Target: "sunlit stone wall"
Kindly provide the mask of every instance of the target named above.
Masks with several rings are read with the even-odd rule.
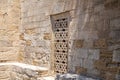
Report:
[[[17,61],[21,61],[23,60],[19,57],[20,55],[19,56],[20,47],[19,49],[20,45],[19,35],[20,19],[20,0],[0,0],[0,62],[4,62]]]
[[[120,33],[120,1],[118,0],[21,0],[21,26],[19,31],[20,31],[21,54],[23,53],[24,62],[27,63],[36,65],[41,66],[52,67],[53,70],[54,68],[54,47],[53,45],[54,41],[51,20],[50,16],[53,15],[61,13],[66,12],[66,11],[70,13],[69,35],[69,39],[68,56],[69,57],[68,62],[68,71],[71,72],[79,74],[83,74],[94,77],[94,76],[98,77],[103,78],[106,80],[113,80],[117,79],[119,80],[120,70],[119,65],[120,67],[120,53],[119,55],[120,49],[120,37],[119,39]]]
[[[54,71],[54,45],[53,47],[54,40],[51,19],[51,15],[53,15],[65,12],[69,12],[70,16],[69,31],[69,38],[68,45],[69,43],[68,52],[68,72],[76,73],[79,74],[83,74],[94,77],[94,76],[102,78],[106,80],[114,80],[118,79],[119,80],[120,72],[120,38],[120,1],[118,0],[20,0],[1,0],[0,3],[0,61],[3,62],[10,62],[17,61],[31,64],[40,66],[51,67]]]

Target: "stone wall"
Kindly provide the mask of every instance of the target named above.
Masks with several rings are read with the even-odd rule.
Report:
[[[69,60],[70,63],[69,64],[70,72],[75,72],[81,74],[92,76],[97,76],[102,78],[106,80],[117,80],[119,75],[120,75],[119,70],[120,65],[119,56],[120,46],[119,42],[120,38],[119,39],[120,33],[120,10],[120,1],[118,0],[77,0],[77,7],[75,11],[76,15],[75,14],[76,18],[76,27],[70,28],[70,30],[74,30],[75,34],[74,35],[72,31],[69,32],[75,36],[73,36],[70,37],[70,49],[71,47],[69,54],[70,55]]]
[[[0,3],[0,62],[16,61],[20,61],[20,57],[18,57],[19,55],[19,48],[20,44],[19,43],[19,35],[20,19],[20,4],[19,0],[1,0]]]
[[[21,39],[23,42],[25,58],[25,62],[28,63],[41,66],[47,66],[47,67],[51,65],[52,66],[54,65],[53,60],[53,50],[50,49],[54,49],[53,48],[52,44],[54,43],[52,37],[53,32],[52,31],[51,19],[50,16],[55,14],[67,11],[72,9],[76,6],[71,4],[74,3],[74,5],[76,1],[65,0],[59,1],[61,0],[29,0],[31,1],[25,0],[21,0],[21,18],[22,16],[21,25],[22,23],[21,30]]]
[[[105,80],[119,80],[120,78],[120,23],[120,0],[0,0],[0,62],[10,62],[17,61],[39,66],[50,67],[54,70],[54,45],[54,33],[52,27],[52,21],[51,16],[58,14],[61,14],[65,12],[68,12],[70,17],[69,30],[69,38],[68,45],[69,43],[68,52],[68,72],[75,73],[92,77],[99,77],[104,79]],[[20,72],[23,71],[24,73],[24,69],[21,69],[17,68],[15,72],[12,70],[16,67],[6,66],[0,66],[0,79],[10,79],[11,75],[9,74],[13,72],[13,76],[20,76],[30,79],[26,74]]]
[[[118,0],[21,0],[21,19],[20,36],[22,51],[20,51],[24,53],[23,57],[25,58],[24,62],[31,64],[48,67],[51,66],[54,70],[54,47],[53,45],[54,41],[52,29],[51,20],[50,16],[53,15],[65,12],[69,12],[71,18],[69,26],[69,48],[68,46],[69,52],[69,61],[68,65],[69,71],[70,72],[87,75],[90,76],[95,76],[100,77],[106,80],[115,80],[115,78],[119,77],[120,73],[119,67],[120,65],[120,54],[119,56],[120,48],[119,40],[120,32],[120,17],[120,1]]]
[[[25,55],[24,56],[25,60],[24,62],[35,65],[44,66],[49,67],[49,58],[51,50],[50,39],[51,41],[51,27],[50,16],[48,15],[49,13],[50,8],[54,1],[52,0],[21,0],[21,23],[22,25],[20,30],[21,32],[21,39],[23,42],[23,51]]]

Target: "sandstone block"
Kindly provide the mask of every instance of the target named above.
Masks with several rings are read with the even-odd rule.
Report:
[[[116,19],[110,20],[110,26],[112,30],[119,30],[120,26],[119,28],[120,24],[120,19],[118,18],[114,18]]]
[[[108,9],[112,8],[113,9],[118,7],[118,0],[106,0],[104,5],[106,9]]]
[[[90,59],[84,59],[83,64],[84,68],[91,69],[95,68],[94,67],[93,63],[94,65],[94,60]]]
[[[100,60],[107,64],[107,63],[111,63],[112,61],[113,55],[112,51],[103,51],[105,50],[101,51],[100,56]]]
[[[106,71],[107,70],[106,65],[106,63],[100,60],[94,62],[94,67],[99,70],[103,70]]]
[[[120,50],[114,50],[113,53],[113,61],[118,62],[120,62]]]
[[[88,59],[92,59],[97,60],[100,58],[100,50],[98,49],[89,49],[88,52]]]
[[[74,41],[73,45],[77,48],[82,48],[83,46],[83,44],[84,40],[74,40]]]
[[[105,39],[99,39],[94,42],[94,47],[97,48],[106,48],[107,47],[107,43]]]
[[[49,33],[44,33],[44,39],[47,40],[51,40],[51,34]]]
[[[105,76],[105,80],[115,80],[115,75],[111,73],[107,72],[106,72]]]
[[[32,42],[31,40],[26,40],[26,45],[29,46],[33,43]]]
[[[80,58],[84,58],[87,59],[88,57],[88,50],[86,49],[81,49],[83,48],[76,50],[74,51],[77,51],[76,56]]]
[[[1,40],[0,41],[0,46],[3,47],[3,46],[6,47],[11,47],[12,46],[12,42],[11,41]]]
[[[26,29],[25,32],[27,34],[32,35],[30,34],[35,34],[35,29],[34,28],[32,29]]]
[[[85,74],[87,71],[87,69],[82,67],[76,66],[75,70],[76,74]]]

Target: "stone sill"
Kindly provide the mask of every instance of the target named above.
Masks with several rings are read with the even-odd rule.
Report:
[[[41,67],[28,64],[16,62],[11,62],[7,63],[0,63],[0,66],[8,66],[6,65],[11,66],[15,66],[26,69],[34,70],[47,71],[48,71],[48,68],[44,67]]]

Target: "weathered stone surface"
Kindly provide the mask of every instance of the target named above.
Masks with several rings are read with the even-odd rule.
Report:
[[[98,60],[100,57],[100,50],[98,49],[91,49],[89,50],[88,51],[88,59]]]
[[[90,77],[79,75],[75,74],[71,74],[67,73],[68,74],[58,75],[57,75],[55,80],[72,80],[70,79],[75,80],[101,80],[99,79]]]
[[[86,73],[89,77],[90,75],[95,76],[99,76],[106,80],[114,80],[118,79],[119,80],[119,74],[120,59],[119,55],[120,43],[120,8],[120,1],[118,0],[0,0],[0,62],[7,62],[18,61],[35,65],[49,67],[50,69],[54,69],[54,49],[53,45],[55,41],[54,40],[54,30],[52,26],[52,22],[51,15],[61,14],[67,12],[70,19],[69,18],[68,32],[69,30],[68,37],[69,35],[68,44],[70,46],[67,46],[68,50],[68,71],[73,72],[75,72],[75,70],[76,66],[78,66],[83,69],[79,69],[76,71],[83,73],[85,72],[80,70],[85,70]],[[19,76],[11,79],[13,80],[17,80],[15,79],[21,80],[34,80],[36,78],[30,77],[33,76],[32,71],[27,70],[26,72],[18,68],[17,67],[18,72],[11,72],[10,70],[10,73],[3,72],[5,69],[9,72],[7,67],[3,68],[3,67],[0,68],[1,74],[0,77],[3,78],[9,79],[9,74],[12,73],[11,77],[12,76]],[[90,80],[92,78],[86,78],[86,80]],[[6,78],[3,73],[7,74],[6,75]],[[21,75],[22,76],[24,77],[21,79]],[[114,76],[118,75],[116,78]],[[46,74],[46,71],[45,73],[42,74]]]
[[[51,36],[52,37],[50,33],[44,33],[44,39],[47,40],[51,40]]]
[[[120,62],[120,50],[115,50],[113,53],[113,61],[118,62]]]
[[[13,80],[37,80],[37,78],[38,78],[40,74],[37,72],[41,72],[41,77],[43,72],[44,74],[46,71],[46,75],[48,70],[49,69],[42,67],[36,66],[20,63],[1,63],[0,66],[0,80],[10,80],[8,79]]]
[[[0,7],[1,5],[0,12],[0,26],[1,24],[0,29],[0,48],[1,46],[0,50],[1,48],[0,53],[0,62],[14,61],[18,61],[19,47],[19,32],[18,28],[20,27],[20,3],[19,1],[21,0],[15,0],[17,1],[13,0],[9,1],[10,0],[2,0],[4,1],[0,1]]]
[[[106,48],[107,46],[106,40],[104,39],[98,39],[100,40],[96,40],[94,43],[94,47],[97,48]]]
[[[83,46],[84,41],[82,40],[74,40],[74,43],[72,44],[74,44],[76,48],[82,48]]]
[[[116,80],[119,80],[120,79],[120,75],[118,73],[116,76]]]
[[[76,66],[76,72],[75,70],[76,74],[85,74],[87,71],[87,69],[82,67]]]

